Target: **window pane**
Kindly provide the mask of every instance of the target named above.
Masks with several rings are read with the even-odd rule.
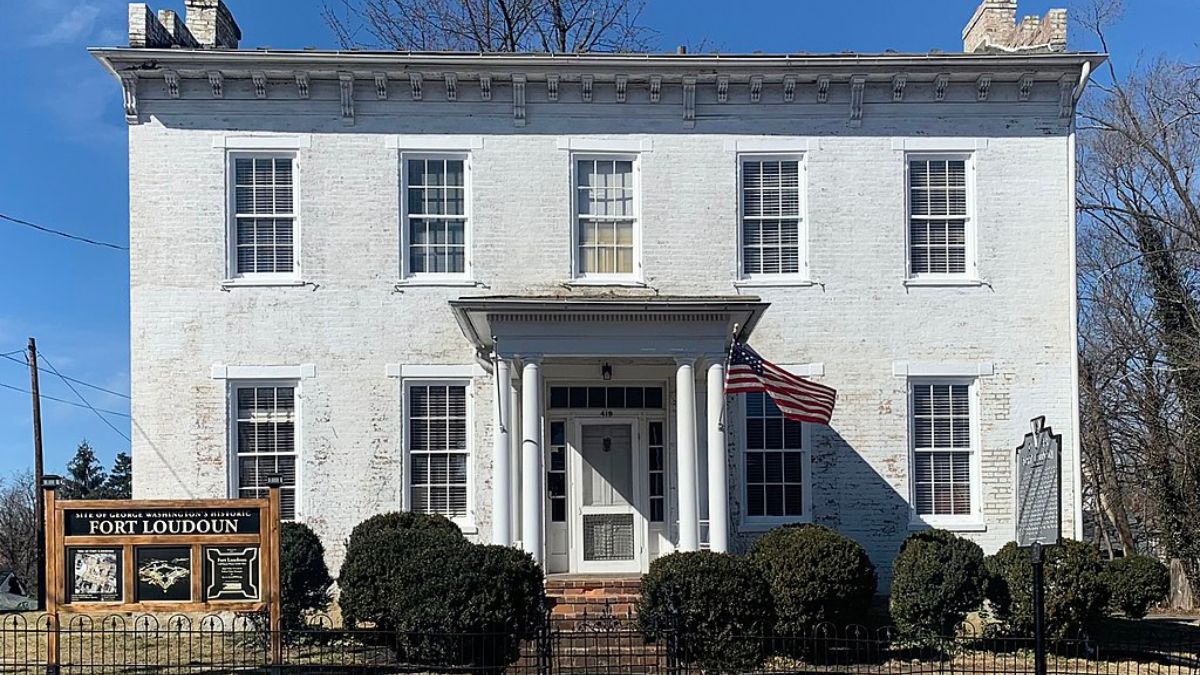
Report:
[[[466,406],[467,394],[465,385],[410,385],[407,395],[408,401],[406,422],[410,468],[410,497],[414,511],[440,514],[452,518],[461,518],[467,514],[467,496],[469,465]],[[440,179],[440,174],[434,172],[425,176]]]
[[[268,386],[237,387],[234,392],[236,423],[237,432],[234,439],[237,474],[236,481],[239,493],[248,496],[265,496],[268,477],[280,475],[286,499],[281,499],[282,517],[294,520],[296,499],[294,490],[297,483],[297,450],[295,442],[296,409],[294,390],[291,386]]]
[[[805,467],[809,457],[802,444],[802,424],[785,418],[769,396],[763,393],[745,394],[746,417],[744,426],[745,430],[744,480],[747,492],[747,507],[749,516],[804,516],[802,498]]]
[[[967,272],[966,247],[966,217],[969,213],[965,160],[914,160],[909,163],[909,261],[912,274],[940,273],[961,274]]]
[[[966,515],[971,513],[971,432],[969,386],[965,384],[941,384],[919,383],[913,386],[914,465],[913,470],[914,492],[914,505],[918,513],[942,515]]]

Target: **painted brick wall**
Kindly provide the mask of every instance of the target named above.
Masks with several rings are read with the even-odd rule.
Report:
[[[313,81],[313,101],[255,100],[245,83],[226,80],[226,101],[171,100],[148,83],[141,89],[144,123],[130,127],[132,374],[136,497],[215,497],[227,494],[227,384],[210,376],[211,365],[315,364],[316,376],[301,382],[302,516],[325,540],[335,570],[350,526],[371,514],[400,505],[401,427],[398,380],[385,376],[388,364],[471,364],[474,356],[445,302],[464,295],[608,293],[682,295],[736,295],[736,161],[726,142],[740,136],[801,136],[811,139],[807,175],[811,286],[741,289],[773,303],[754,335],[753,346],[775,363],[825,363],[824,382],[840,390],[833,427],[813,432],[814,519],[860,539],[884,572],[909,526],[906,380],[893,375],[893,362],[992,362],[996,374],[980,379],[984,531],[970,534],[990,552],[1013,537],[1012,452],[1034,415],[1044,414],[1072,447],[1071,343],[1068,126],[1058,116],[1055,86],[1019,105],[998,91],[987,104],[867,103],[863,127],[850,129],[835,91],[828,105],[715,105],[701,89],[696,129],[684,130],[665,90],[663,105],[606,102],[550,104],[531,91],[528,127],[515,130],[505,106],[479,107],[465,90],[457,104],[437,103],[436,82],[427,82],[426,102],[360,100],[354,127],[338,121],[334,84]],[[474,266],[480,288],[394,287],[399,275],[399,165],[397,151],[384,146],[386,134],[479,134],[485,143],[472,153]],[[556,146],[558,135],[628,135],[652,139],[654,150],[641,154],[644,270],[650,290],[569,290],[569,154]],[[299,263],[306,286],[224,289],[226,150],[214,148],[214,136],[251,133],[311,133],[311,147],[298,150]],[[986,285],[967,288],[905,288],[905,158],[892,139],[926,136],[988,139],[976,155],[979,268]],[[473,387],[479,537],[490,536],[492,382],[481,377]],[[1073,529],[1069,479],[1064,500],[1064,527]],[[208,82],[185,80],[184,97]],[[742,531],[735,542],[743,547],[753,534]]]

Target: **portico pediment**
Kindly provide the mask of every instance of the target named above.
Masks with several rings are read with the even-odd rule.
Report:
[[[599,298],[503,297],[459,298],[450,303],[465,335],[482,355],[496,354],[502,358],[544,357],[665,357],[724,353],[736,329],[747,337],[770,304],[753,297],[713,297]]]

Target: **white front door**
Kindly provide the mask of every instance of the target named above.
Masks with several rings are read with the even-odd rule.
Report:
[[[571,490],[574,516],[572,531],[571,561],[573,570],[583,572],[642,572],[645,553],[646,519],[640,506],[644,503],[643,482],[637,468],[643,465],[638,439],[638,424],[633,420],[578,420],[571,455],[571,484],[578,488]]]

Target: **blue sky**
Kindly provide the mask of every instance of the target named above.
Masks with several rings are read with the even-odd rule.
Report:
[[[5,102],[0,108],[0,213],[123,245],[127,239],[127,184],[126,132],[118,87],[85,52],[86,45],[123,45],[126,31],[126,0],[6,0],[0,10],[0,62],[5,63]],[[42,353],[64,374],[120,393],[129,391],[127,259],[123,252],[79,244],[0,222],[0,354],[22,349],[29,335],[37,336]],[[961,50],[960,32],[978,0],[742,0],[649,0],[644,20],[659,31],[662,50],[703,41],[725,52],[808,52]],[[1194,27],[1200,26],[1200,3],[1195,0],[1132,0],[1121,22],[1110,31],[1110,43],[1119,68],[1164,53],[1194,61],[1197,49]],[[243,47],[336,47],[321,17],[322,0],[226,0],[243,29]],[[61,471],[80,439],[87,438],[107,465],[117,451],[128,450],[129,417],[108,414],[113,430],[89,410],[46,400],[43,407],[47,470]],[[22,364],[0,359],[0,476],[32,465],[29,396],[2,386],[28,387],[28,375]],[[76,386],[93,406],[128,413],[128,399]],[[44,394],[77,402],[75,394],[53,375],[42,375]],[[1020,14],[1037,14],[1074,1],[1021,0]],[[1072,37],[1073,49],[1095,49],[1093,41],[1078,31]],[[151,8],[172,8],[182,13],[182,0],[158,0]]]

